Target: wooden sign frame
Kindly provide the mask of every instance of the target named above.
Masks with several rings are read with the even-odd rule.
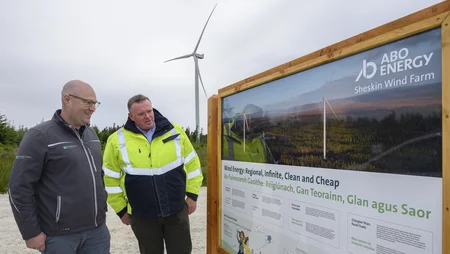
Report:
[[[207,231],[207,253],[229,253],[220,246],[221,232],[221,175],[222,132],[221,121],[222,98],[265,83],[308,69],[370,49],[416,34],[435,28],[441,27],[442,45],[442,159],[442,185],[443,189],[442,234],[443,253],[450,254],[450,242],[445,239],[450,239],[450,114],[450,1],[445,1],[363,33],[324,48],[276,67],[255,75],[219,90],[217,95],[211,96],[208,100],[208,154]]]

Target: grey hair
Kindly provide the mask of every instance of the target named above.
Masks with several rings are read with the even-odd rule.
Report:
[[[131,108],[134,103],[139,103],[143,101],[148,100],[151,104],[151,100],[147,97],[141,94],[139,94],[134,96],[129,99],[127,104],[128,110],[131,114]]]

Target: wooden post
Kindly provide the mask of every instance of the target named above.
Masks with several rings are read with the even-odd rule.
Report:
[[[218,225],[217,221],[218,193],[217,178],[218,180],[217,157],[218,156],[217,149],[217,141],[218,135],[216,135],[217,130],[218,116],[218,95],[213,95],[208,100],[208,132],[207,143],[208,149],[207,170],[208,174],[207,185],[207,253],[217,253],[217,249],[219,245],[217,239],[218,241],[217,229]]]
[[[443,232],[442,236],[443,250],[443,254],[450,254],[450,199],[450,133],[450,16],[448,16],[443,22],[441,26],[442,44],[442,138],[442,164],[443,204],[442,220]]]
[[[216,162],[217,168],[217,176],[218,178],[216,190],[217,198],[217,211],[216,222],[217,224],[215,237],[217,237],[218,247],[214,253],[225,254],[230,254],[221,247],[221,238],[222,222],[221,218],[222,210],[222,164],[222,124],[222,98],[218,97],[217,106],[218,110],[217,119],[217,130],[216,134],[217,138],[217,151],[216,153],[218,158]]]

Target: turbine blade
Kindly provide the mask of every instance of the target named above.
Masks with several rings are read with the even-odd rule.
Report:
[[[202,31],[196,46],[193,53],[194,54],[196,53],[198,48],[204,32],[207,25],[217,5],[218,4],[216,4],[213,9],[208,18]]]
[[[325,99],[326,102],[329,106],[333,113],[337,119],[339,121],[340,121],[339,117],[338,117],[333,109],[329,103],[328,100]]]
[[[178,57],[164,61],[164,63],[175,60],[181,59],[188,58],[192,56],[193,56],[193,54],[189,54],[187,55],[186,55]]]
[[[202,79],[200,72],[200,70],[197,62],[196,66],[199,78],[204,92],[206,97],[207,97],[207,95]]]

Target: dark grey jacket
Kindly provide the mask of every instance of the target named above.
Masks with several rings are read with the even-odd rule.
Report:
[[[107,207],[106,199],[107,195],[103,184],[102,171],[101,144],[94,130],[89,127],[83,127],[78,131],[70,127],[60,116],[60,110],[57,110],[51,120],[42,123],[30,129],[25,135],[20,144],[13,166],[9,182],[9,193],[11,208],[23,239],[29,239],[43,232],[47,235],[58,235],[78,232],[91,229],[105,222]]]

